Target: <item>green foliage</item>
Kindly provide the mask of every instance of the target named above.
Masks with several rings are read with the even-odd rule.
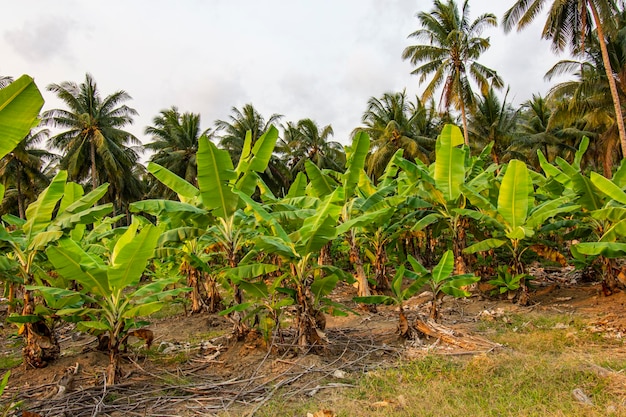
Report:
[[[0,89],[0,137],[3,139],[0,143],[0,159],[8,154],[26,137],[29,132],[38,122],[37,118],[44,103],[44,99],[31,76],[23,75],[5,88]]]
[[[430,287],[433,295],[432,300],[431,318],[436,319],[438,315],[437,310],[437,301],[441,298],[439,294],[445,294],[457,297],[466,297],[470,295],[468,291],[462,288],[480,280],[480,278],[469,274],[454,275],[454,257],[452,251],[448,250],[444,254],[437,265],[430,272],[413,257],[409,255],[408,259],[413,270],[409,271],[405,270],[404,266],[399,267],[391,284],[392,295],[379,295],[359,297],[352,298],[357,302],[372,304],[391,304],[401,306],[403,302],[415,294],[426,285]],[[414,281],[407,287],[403,288],[402,284],[405,277]]]
[[[489,284],[496,286],[496,288],[493,292],[501,294],[508,292],[513,292],[517,291],[520,287],[522,281],[527,279],[529,275],[521,273],[517,274],[512,274],[509,267],[504,265],[498,266],[497,274],[496,278],[488,281]]]

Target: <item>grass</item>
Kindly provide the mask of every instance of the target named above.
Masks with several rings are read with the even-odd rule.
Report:
[[[510,416],[626,416],[626,376],[622,373],[626,368],[626,351],[621,340],[605,339],[588,331],[582,320],[566,315],[559,316],[536,314],[529,315],[509,316],[497,321],[484,323],[480,326],[483,333],[505,347],[494,352],[471,357],[430,355],[411,362],[400,362],[394,368],[369,372],[355,381],[356,388],[327,391],[314,398],[281,400],[279,396],[256,414],[260,416],[275,417],[283,416],[304,415],[330,409],[339,417],[391,416],[461,416],[465,417]],[[572,393],[579,388],[594,405],[583,405]]]
[[[21,364],[22,362],[22,358],[21,356],[11,355],[4,355],[0,357],[0,376],[3,375],[6,370],[9,370]]]

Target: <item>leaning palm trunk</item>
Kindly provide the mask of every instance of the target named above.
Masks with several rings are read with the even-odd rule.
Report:
[[[598,38],[600,46],[602,58],[605,69],[614,107],[615,115],[615,119],[618,129],[622,153],[622,158],[626,157],[626,131],[618,92],[616,82],[611,65],[603,28],[598,12],[593,2],[589,1],[588,3],[592,12],[597,31]]]

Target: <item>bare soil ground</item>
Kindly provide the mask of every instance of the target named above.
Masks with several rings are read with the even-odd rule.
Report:
[[[510,314],[524,314],[534,311],[549,315],[570,315],[586,322],[588,331],[619,339],[626,336],[626,294],[620,293],[604,298],[597,283],[581,283],[570,270],[549,272],[534,270],[537,285],[532,295],[532,307],[520,307],[505,299],[491,297],[479,291],[469,299],[444,299],[441,323],[462,343],[456,344],[424,337],[417,341],[405,341],[396,336],[397,309],[383,305],[374,313],[357,307],[350,300],[355,293],[352,287],[342,286],[337,289],[335,298],[356,309],[360,314],[346,317],[329,317],[326,332],[328,343],[315,351],[301,352],[290,344],[290,331],[285,330],[285,342],[269,349],[259,334],[252,334],[246,341],[236,342],[229,339],[231,327],[227,319],[214,315],[186,316],[182,314],[152,321],[155,340],[151,349],[145,349],[140,340],[133,341],[123,363],[124,377],[121,384],[105,387],[102,380],[109,359],[106,353],[95,350],[96,339],[88,335],[78,333],[69,325],[57,329],[62,348],[62,358],[43,369],[27,369],[23,364],[13,368],[8,387],[0,401],[4,405],[17,400],[24,401],[21,409],[43,416],[132,416],[253,415],[277,395],[296,401],[329,389],[338,390],[352,385],[354,377],[371,370],[395,366],[401,361],[415,360],[427,354],[472,354],[498,349],[480,324]],[[6,325],[1,331],[0,356],[20,358],[21,341],[10,325]],[[405,304],[410,321],[427,314],[426,296],[416,296]],[[59,382],[68,369],[77,366],[78,370],[68,391],[59,393]],[[626,356],[626,349],[622,345],[609,354]]]

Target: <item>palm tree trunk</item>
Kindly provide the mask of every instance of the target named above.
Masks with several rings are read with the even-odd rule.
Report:
[[[463,129],[464,139],[465,145],[469,147],[470,146],[469,141],[468,127],[466,110],[464,101],[463,100],[463,96],[461,91],[460,98],[460,104],[462,116]]]
[[[618,91],[609,58],[608,50],[605,41],[605,37],[603,27],[597,10],[593,2],[594,1],[587,1],[592,12],[597,31],[602,57],[603,62],[605,69],[614,106],[616,122],[618,129],[622,153],[622,158],[626,157],[626,132]]]
[[[96,149],[95,144],[92,139],[90,143],[90,149],[91,165],[92,185],[92,189],[96,189],[98,186],[97,172],[96,165]]]

